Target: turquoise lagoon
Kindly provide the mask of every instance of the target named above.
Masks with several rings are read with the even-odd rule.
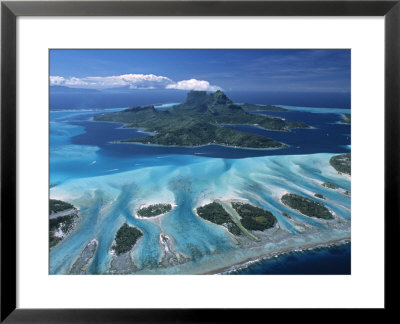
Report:
[[[142,130],[126,129],[115,123],[92,122],[91,118],[105,110],[69,111],[50,111],[50,182],[53,186],[50,190],[50,198],[66,200],[78,207],[80,217],[75,231],[61,243],[50,251],[50,274],[66,274],[87,244],[96,238],[98,245],[87,269],[87,274],[110,274],[110,264],[115,256],[109,251],[116,233],[124,222],[141,229],[143,235],[130,254],[136,269],[131,273],[140,274],[196,274],[220,272],[245,262],[280,253],[350,240],[350,197],[342,193],[351,190],[350,178],[339,174],[329,165],[329,158],[336,154],[350,151],[350,126],[338,123],[342,118],[339,112],[314,113],[300,110],[273,113],[286,119],[304,120],[314,128],[309,130],[296,130],[292,132],[271,132],[249,127],[243,131],[261,133],[289,144],[289,148],[278,150],[259,150],[230,148],[213,145],[194,148],[151,146],[136,144],[120,144],[112,142],[120,139],[147,136]],[[224,228],[201,219],[194,213],[197,207],[211,202],[216,199],[227,201],[241,200],[271,211],[278,220],[278,225],[264,232],[253,232],[261,241],[256,243],[245,237],[235,237]],[[327,199],[322,202],[335,214],[335,220],[325,221],[307,217],[281,204],[280,197],[286,192],[294,192],[315,200],[314,193],[320,193]],[[171,212],[153,219],[143,219],[135,216],[136,211],[141,205],[170,202],[175,205]],[[170,242],[170,252],[177,256],[180,262],[170,266],[160,265],[166,253],[165,248],[160,242],[160,234],[166,235]],[[328,181],[337,184],[342,190],[333,190],[323,187],[322,183]],[[289,214],[290,218],[283,216],[282,212]]]

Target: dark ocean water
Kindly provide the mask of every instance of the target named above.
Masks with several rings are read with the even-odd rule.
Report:
[[[232,126],[226,126],[245,132],[254,133],[268,137],[289,145],[288,148],[276,150],[256,150],[225,147],[214,145],[193,148],[187,147],[150,146],[138,144],[113,144],[109,142],[130,138],[141,138],[149,135],[135,129],[123,129],[121,124],[102,122],[92,122],[89,118],[102,112],[93,113],[89,116],[85,114],[80,116],[75,116],[74,120],[69,120],[70,124],[85,127],[85,133],[75,136],[72,140],[72,144],[87,145],[94,145],[101,148],[101,154],[123,158],[146,156],[179,154],[184,155],[200,155],[208,157],[227,158],[241,158],[272,155],[327,153],[342,153],[350,151],[349,146],[351,142],[349,125],[337,123],[343,118],[338,114],[318,114],[296,111],[289,111],[285,112],[268,112],[268,115],[283,117],[287,120],[301,120],[314,128],[310,129],[296,129],[289,132],[271,131],[248,125]]]
[[[73,92],[64,93],[50,90],[50,109],[70,109],[93,108],[116,108],[173,102],[181,102],[186,98],[187,92],[176,90],[142,90],[115,92],[109,91],[89,92],[85,93]],[[235,92],[225,91],[229,98],[235,102],[246,102],[256,104],[272,104],[311,107],[350,108],[351,101],[349,93],[307,93],[285,92],[272,93],[266,92]]]
[[[299,252],[292,252],[280,255],[276,258],[261,261],[253,264],[241,270],[230,272],[230,274],[252,275],[261,274],[295,275],[339,275],[351,274],[351,243],[325,248],[320,248]]]
[[[303,121],[313,129],[295,129],[289,132],[274,131],[270,131],[257,127],[247,125],[233,126],[227,126],[244,132],[248,132],[265,136],[289,145],[289,148],[272,151],[268,151],[269,155],[303,154],[324,153],[341,153],[350,151],[348,145],[351,145],[350,130],[350,125],[338,123],[343,119],[340,114],[319,114],[300,111],[288,111],[284,112],[272,112],[258,113],[273,116],[281,117],[288,121]]]

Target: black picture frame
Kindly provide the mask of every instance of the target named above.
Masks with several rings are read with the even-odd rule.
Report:
[[[394,291],[398,283],[398,275],[389,255],[397,255],[395,238],[399,235],[399,197],[399,158],[400,152],[399,139],[400,113],[400,0],[388,1],[272,1],[268,1],[77,1],[2,1],[1,6],[1,296],[1,322],[10,323],[85,323],[168,322],[182,323],[209,322],[232,322],[237,320],[239,314],[247,316],[265,316],[265,310],[219,309],[211,311],[187,309],[21,309],[16,307],[17,294],[16,277],[16,244],[17,240],[16,225],[16,161],[16,113],[16,19],[20,16],[385,16],[385,217],[385,310],[394,310],[396,306]]]

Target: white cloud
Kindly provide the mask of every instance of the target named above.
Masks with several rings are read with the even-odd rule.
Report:
[[[62,85],[64,83],[65,79],[64,77],[58,76],[50,76],[50,84],[53,85]]]
[[[183,80],[166,86],[167,89],[191,90],[214,91],[221,90],[221,88],[217,86],[211,85],[208,81],[202,80],[191,79],[189,80]]]
[[[71,86],[86,86],[90,85],[90,84],[82,79],[74,77],[72,77],[64,81],[64,85]]]
[[[100,89],[120,87],[128,87],[131,89],[167,89],[190,90],[217,91],[221,89],[220,87],[212,85],[207,81],[192,79],[175,82],[168,77],[151,74],[123,74],[125,75],[98,77],[96,76],[81,77],[83,78],[73,77],[66,78],[61,76],[50,76],[50,85],[58,85],[79,88],[93,88]]]
[[[100,77],[92,76],[80,78],[74,77],[66,78],[59,76],[50,76],[50,81],[51,85],[61,85],[73,87],[98,88],[106,88],[121,87],[128,86],[133,89],[138,88],[164,88],[168,84],[173,83],[173,81],[168,78],[163,76],[159,76],[152,74],[124,74],[124,75]]]

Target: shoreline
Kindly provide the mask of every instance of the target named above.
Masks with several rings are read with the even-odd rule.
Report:
[[[330,240],[326,242],[312,243],[297,247],[289,247],[280,249],[261,255],[256,258],[249,258],[239,263],[209,271],[204,273],[200,273],[200,275],[219,275],[230,274],[237,271],[243,270],[251,266],[251,265],[275,258],[279,257],[279,256],[295,252],[299,252],[307,250],[311,250],[321,248],[328,248],[334,246],[339,246],[351,243],[351,237],[345,237],[338,239]]]
[[[223,145],[225,144],[210,143],[194,146],[187,146],[173,145],[151,144],[142,143],[140,142],[117,140],[118,141],[110,141],[107,143],[114,144],[132,144],[148,146],[163,147],[167,147],[188,148],[199,148],[213,145],[218,146],[226,147],[235,149],[256,150],[274,150],[285,149],[290,147],[290,145],[283,143],[281,143],[285,145],[281,147],[258,148],[245,147],[237,146]]]

